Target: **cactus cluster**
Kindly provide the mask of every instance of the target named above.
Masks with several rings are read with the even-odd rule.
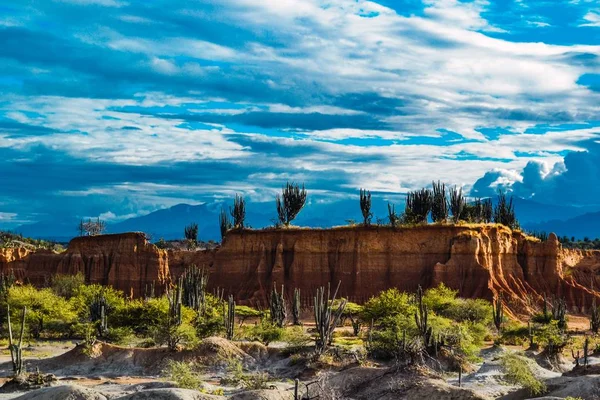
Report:
[[[274,283],[270,298],[270,311],[271,321],[279,327],[283,327],[287,318],[287,309],[284,294],[284,286],[282,285],[280,294],[277,291],[276,285]]]
[[[419,332],[423,341],[423,345],[427,347],[430,342],[433,333],[432,328],[429,324],[428,317],[428,310],[427,306],[423,303],[423,295],[424,295],[422,287],[419,284],[416,296],[416,302],[417,310],[415,313],[415,321]]]
[[[314,315],[317,333],[317,337],[315,345],[315,350],[317,354],[322,354],[327,348],[331,344],[333,332],[339,321],[342,315],[347,302],[344,298],[335,309],[333,306],[341,283],[340,281],[332,297],[330,291],[330,284],[328,284],[326,297],[324,287],[319,288],[314,298]]]
[[[204,269],[205,268],[200,268],[195,265],[192,265],[186,268],[180,279],[180,285],[182,289],[182,304],[204,314],[206,302],[206,288],[208,281],[208,275]]]
[[[235,308],[236,304],[235,304],[233,295],[229,295],[227,305],[226,307],[224,302],[223,305],[223,323],[225,327],[226,337],[229,340],[233,340],[234,335],[235,319]]]

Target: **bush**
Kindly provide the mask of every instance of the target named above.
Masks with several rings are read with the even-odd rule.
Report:
[[[191,367],[188,363],[169,360],[166,367],[163,372],[163,376],[167,379],[174,382],[177,387],[186,389],[201,390],[203,385],[203,383],[199,377],[193,372]]]
[[[249,390],[253,390],[268,389],[268,383],[270,378],[268,373],[264,372],[254,372],[256,373],[246,374],[242,377],[242,381],[245,389]]]
[[[306,333],[305,335],[303,328],[299,326],[293,326],[295,327],[285,328],[281,340],[287,343],[286,352],[289,354],[297,353],[310,344],[312,340]]]
[[[285,330],[270,322],[267,318],[263,318],[260,323],[250,328],[248,333],[252,340],[257,340],[266,345],[272,342],[281,340]]]
[[[488,301],[481,299],[456,299],[456,301],[448,306],[446,310],[441,314],[453,320],[461,322],[467,321],[469,322],[487,325],[491,324],[492,320],[492,306]]]
[[[73,296],[69,301],[74,310],[77,314],[80,320],[85,321],[90,320],[90,306],[99,296],[103,296],[106,300],[107,305],[106,314],[109,321],[109,329],[112,324],[110,317],[113,312],[125,306],[125,301],[123,293],[109,286],[104,286],[97,284],[91,285],[81,285],[74,290]]]
[[[430,311],[443,315],[452,307],[458,303],[457,295],[458,291],[450,289],[442,283],[438,287],[429,289],[424,293],[423,301]]]
[[[50,336],[64,336],[69,332],[70,324],[74,322],[76,316],[74,311],[67,300],[57,295],[49,288],[43,289],[39,289],[29,285],[23,286],[13,286],[9,288],[7,301],[11,308],[11,318],[13,322],[20,321],[22,311],[23,307],[27,307],[26,322],[26,328],[30,335],[38,340],[43,334]]]
[[[380,293],[378,296],[372,298],[363,306],[362,319],[368,323],[372,321],[377,324],[383,324],[397,316],[408,316],[412,317],[416,309],[412,303],[410,297],[407,293],[401,292],[397,288],[392,288]]]
[[[79,272],[75,275],[67,274],[59,274],[52,276],[51,281],[51,286],[52,290],[55,294],[64,298],[68,300],[69,299],[74,296],[78,289],[85,284],[85,279],[83,273]]]
[[[129,327],[115,327],[113,328],[109,328],[107,333],[105,337],[108,342],[120,345],[127,345],[131,343],[135,338],[133,330]]]
[[[510,345],[520,346],[526,344],[529,340],[529,331],[528,326],[524,325],[516,324],[510,324],[505,326],[499,339],[499,342],[503,344]]]
[[[262,313],[259,311],[250,307],[241,305],[236,305],[235,308],[235,316],[238,318],[240,326],[244,323],[246,319],[251,318],[257,318],[261,317]]]
[[[531,395],[539,395],[546,391],[546,387],[544,383],[537,378],[535,376],[532,371],[531,360],[523,356],[518,355],[514,353],[510,353],[503,356],[501,360],[505,373],[505,378],[508,382],[522,386],[529,390]]]

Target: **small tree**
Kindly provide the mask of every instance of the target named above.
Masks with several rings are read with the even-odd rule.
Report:
[[[222,208],[219,215],[219,219],[220,231],[222,240],[224,239],[227,232],[231,229],[232,229],[233,225],[229,216],[225,209]]]
[[[460,219],[466,204],[465,198],[462,192],[462,187],[457,189],[456,185],[453,189],[450,189],[450,209],[452,213],[454,223],[458,223]]]
[[[305,205],[307,197],[307,193],[303,184],[300,189],[299,185],[293,183],[287,182],[282,191],[282,195],[277,195],[276,202],[278,216],[279,222],[285,226],[289,226],[290,224],[296,217]]]
[[[230,210],[231,215],[233,219],[233,229],[243,229],[245,221],[245,202],[244,198],[240,195],[236,194],[234,201],[234,206]]]
[[[184,230],[184,236],[186,240],[195,245],[197,244],[198,234],[198,224],[196,223],[191,223],[191,224],[185,227]]]
[[[431,213],[433,222],[442,222],[447,220],[448,216],[448,208],[446,192],[445,184],[444,184],[439,181],[432,183],[433,188],[433,192]]]
[[[363,222],[364,226],[369,226],[371,222],[371,219],[373,215],[370,210],[371,210],[371,193],[365,189],[360,188],[360,204],[361,210],[363,217]]]

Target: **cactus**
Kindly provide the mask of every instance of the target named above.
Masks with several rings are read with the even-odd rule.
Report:
[[[233,225],[232,223],[234,229],[244,229],[245,217],[245,202],[244,198],[240,195],[236,194],[234,200],[234,204],[233,208],[230,208],[230,213],[233,219]]]
[[[282,293],[278,293],[276,289],[275,283],[270,297],[270,305],[271,319],[273,323],[280,327],[284,326],[287,317],[287,313],[286,306],[284,296],[284,285],[282,285],[281,292]]]
[[[529,345],[530,349],[532,349],[536,347],[534,339],[534,336],[532,326],[530,321],[528,321],[528,329]]]
[[[584,342],[584,346],[583,350],[584,354],[584,366],[587,367],[588,365],[588,358],[589,342],[589,338],[590,337],[586,336]]]
[[[456,186],[449,190],[449,201],[450,209],[452,213],[454,223],[458,223],[462,215],[466,205],[466,201],[462,191],[462,186],[460,189]]]
[[[439,181],[432,183],[433,191],[432,190],[433,195],[432,202],[431,214],[433,222],[445,222],[448,218],[448,204],[445,185]]]
[[[144,298],[147,301],[152,298],[155,298],[155,282],[154,279],[148,288],[148,284],[145,285]]]
[[[182,293],[182,304],[204,314],[205,310],[206,296],[206,288],[208,281],[208,275],[203,268],[199,268],[193,264],[185,269],[181,279]]]
[[[423,301],[423,289],[419,284],[416,296],[417,311],[415,313],[415,321],[418,329],[423,341],[424,346],[428,347],[432,334],[432,327],[428,323],[428,310],[426,306]]]
[[[332,298],[330,295],[330,284],[328,284],[327,291],[327,295],[325,298],[325,290],[323,286],[319,288],[314,298],[314,314],[317,333],[317,336],[315,349],[317,354],[322,354],[331,343],[333,332],[339,321],[346,305],[347,300],[343,299],[342,300],[337,308],[333,310],[333,304],[335,301],[341,282],[340,280]]]
[[[233,224],[226,210],[222,208],[219,215],[219,223],[221,236],[222,240],[225,238],[226,234],[233,226]]]
[[[399,223],[400,219],[400,217],[396,214],[394,205],[388,202],[387,206],[388,208],[388,218],[391,226],[395,228]]]
[[[22,347],[22,343],[24,335],[25,323],[27,308],[23,307],[21,322],[21,327],[19,340],[18,344],[15,344],[13,339],[12,328],[10,317],[10,307],[7,303],[7,316],[9,339],[9,349],[11,356],[11,360],[13,368],[13,372],[15,376],[19,376],[23,371]]]
[[[99,337],[104,337],[108,332],[107,314],[109,307],[106,298],[102,292],[93,299],[90,305],[90,321],[96,325],[97,330]]]
[[[8,290],[9,290],[11,286],[13,286],[16,281],[16,278],[14,274],[13,270],[10,270],[10,273],[5,275],[4,273],[0,273],[0,295],[1,295],[6,298],[8,295]]]
[[[492,311],[494,324],[499,333],[501,331],[504,316],[504,312],[502,300],[502,293],[499,293],[497,297],[495,299],[494,298]]]
[[[234,335],[235,317],[235,304],[233,295],[228,296],[227,308],[225,308],[225,304],[223,304],[223,322],[225,327],[226,333],[226,338],[229,340],[233,340]]]
[[[373,215],[370,210],[371,210],[371,193],[365,189],[360,188],[360,206],[363,217],[363,222],[364,226],[370,226]]]
[[[566,319],[566,302],[564,299],[554,298],[552,304],[552,319],[558,321],[557,326],[561,331],[565,330],[567,326]]]
[[[300,289],[295,287],[294,292],[292,306],[292,310],[293,324],[299,326],[297,325],[301,325],[300,317],[301,309],[301,296]]]
[[[590,319],[590,328],[593,333],[598,333],[598,332],[600,328],[600,307],[597,306],[596,302],[596,298],[595,295],[592,301],[592,305]]]
[[[276,204],[279,222],[286,227],[290,225],[291,221],[293,221],[306,204],[307,194],[303,183],[302,188],[298,184],[287,182],[285,186],[283,187],[281,196],[277,195],[276,200]]]

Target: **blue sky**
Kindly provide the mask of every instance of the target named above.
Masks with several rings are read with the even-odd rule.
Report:
[[[304,181],[314,199],[346,198],[365,186],[380,196],[394,197],[437,179],[462,186],[474,195],[487,196],[500,187],[523,197],[550,203],[600,206],[600,153],[597,142],[600,132],[600,7],[596,1],[516,0],[512,1],[402,0],[201,0],[137,1],[119,0],[4,1],[0,14],[0,229],[61,216],[103,218],[116,221],[180,203],[195,203],[227,199],[240,191],[252,201],[272,200],[285,180]]]

